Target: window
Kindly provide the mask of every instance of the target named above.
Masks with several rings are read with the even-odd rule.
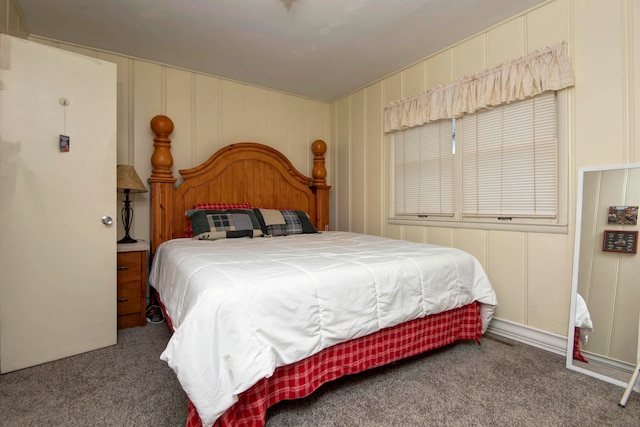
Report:
[[[449,227],[452,223],[518,225],[566,225],[566,139],[558,118],[558,104],[566,104],[566,95],[557,96],[555,92],[549,92],[526,100],[467,115],[457,120],[442,120],[394,132],[393,143],[393,158],[394,222],[411,221],[446,222]]]
[[[395,208],[396,214],[425,216],[426,215],[452,217],[454,212],[452,139],[453,135],[452,123],[448,120],[442,120],[437,122],[397,132],[394,155],[396,160],[395,175]]]

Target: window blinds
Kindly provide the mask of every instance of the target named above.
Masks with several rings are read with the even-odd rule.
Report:
[[[461,144],[463,152],[463,216],[486,217],[555,217],[557,206],[557,150],[555,92],[550,92],[527,100],[498,107],[491,110],[465,116],[461,121]]]
[[[395,215],[421,215],[450,216],[454,215],[452,132],[452,123],[449,119],[396,132],[394,137],[395,177]]]

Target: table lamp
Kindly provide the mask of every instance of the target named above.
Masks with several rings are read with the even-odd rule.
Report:
[[[137,174],[133,166],[129,165],[117,165],[117,192],[124,192],[125,196],[124,206],[121,212],[123,224],[125,232],[125,236],[116,243],[134,243],[138,241],[129,236],[129,232],[133,216],[133,210],[130,205],[130,201],[129,197],[130,193],[143,193],[148,191]]]

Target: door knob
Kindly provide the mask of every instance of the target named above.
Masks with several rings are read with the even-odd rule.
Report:
[[[112,218],[109,216],[103,216],[102,219],[102,223],[105,225],[111,225],[113,222]]]

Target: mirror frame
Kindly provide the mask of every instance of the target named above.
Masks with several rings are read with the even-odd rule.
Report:
[[[610,377],[600,373],[589,370],[573,364],[573,349],[575,334],[575,318],[577,299],[579,267],[582,223],[582,210],[584,186],[584,179],[585,173],[593,171],[599,171],[616,170],[634,168],[640,168],[640,163],[634,163],[630,164],[625,164],[609,166],[604,166],[584,167],[579,169],[578,180],[576,203],[576,215],[574,233],[574,244],[571,295],[569,327],[567,339],[566,368],[571,370],[576,371],[625,388],[628,386],[628,382],[624,382],[618,379]]]

